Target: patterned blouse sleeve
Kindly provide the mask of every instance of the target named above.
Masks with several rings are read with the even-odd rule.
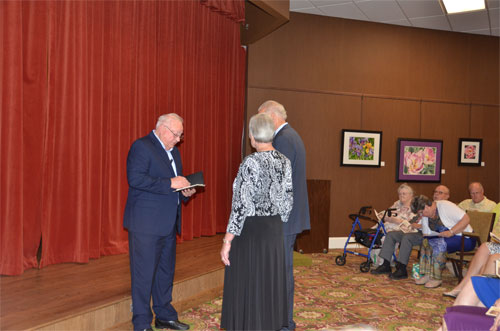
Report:
[[[394,202],[394,204],[390,207],[392,208],[396,208],[396,212],[398,213],[398,216],[400,219],[409,221],[413,219],[415,215],[414,212],[413,214],[410,207],[403,206],[399,201]]]
[[[293,205],[293,192],[292,175],[292,171],[291,164],[289,160],[285,158],[285,165],[284,170],[283,183],[282,187],[284,199],[284,203],[280,205],[280,213],[283,222],[287,222],[289,218]]]
[[[247,157],[240,166],[238,173],[233,184],[233,189],[232,208],[226,232],[239,236],[243,228],[245,217],[255,215],[255,206],[252,199],[255,191],[255,180],[257,175],[255,171],[255,167],[252,166],[254,162],[251,158]]]

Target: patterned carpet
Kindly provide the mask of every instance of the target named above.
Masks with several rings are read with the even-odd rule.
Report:
[[[370,330],[436,330],[440,325],[442,316],[447,306],[451,306],[453,300],[442,296],[442,293],[452,288],[457,282],[446,269],[443,276],[443,286],[436,289],[428,289],[414,284],[413,279],[395,281],[388,279],[387,275],[377,276],[360,272],[360,264],[367,259],[349,254],[348,253],[345,266],[336,266],[334,259],[342,252],[338,250],[323,254],[312,254],[312,265],[295,266],[295,320],[297,324],[297,330],[332,330],[347,329]],[[219,330],[219,323],[222,299],[219,297],[196,308],[180,313],[179,320],[190,324],[192,330]],[[416,256],[412,256],[409,264],[416,262]],[[359,252],[365,251],[362,247]]]

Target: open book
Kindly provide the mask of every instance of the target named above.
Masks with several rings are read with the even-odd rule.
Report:
[[[189,181],[191,185],[181,188],[175,190],[175,192],[181,191],[186,189],[198,187],[205,187],[204,179],[203,176],[203,172],[200,171],[184,177]]]
[[[492,232],[490,232],[490,237],[492,241],[496,243],[500,243],[500,237]]]
[[[492,306],[491,306],[485,314],[489,316],[495,317],[499,315],[500,313],[500,307]]]
[[[403,220],[402,223],[399,224],[399,229],[405,233],[409,233],[418,232],[418,230],[413,228],[408,220]]]
[[[374,213],[378,221],[381,221],[384,216],[385,210],[381,211],[382,212],[377,212],[376,208],[375,210],[374,208]]]

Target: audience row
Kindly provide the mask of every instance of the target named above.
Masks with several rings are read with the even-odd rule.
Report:
[[[450,191],[446,186],[440,185],[435,188],[432,200],[422,195],[414,197],[414,191],[408,184],[402,184],[398,189],[399,200],[390,207],[395,211],[393,216],[384,218],[384,223],[387,233],[378,257],[383,258],[383,263],[371,271],[372,275],[388,274],[390,279],[398,280],[408,278],[407,266],[413,246],[420,246],[419,276],[415,280],[416,285],[423,285],[427,288],[435,288],[442,285],[442,272],[445,267],[447,259],[446,254],[461,250],[462,232],[473,232],[467,211],[495,212],[496,216],[492,232],[500,234],[500,225],[498,221],[500,214],[500,205],[488,199],[484,194],[484,189],[480,182],[474,182],[469,185],[470,199],[466,199],[457,205],[449,201]],[[473,258],[462,281],[452,290],[443,294],[456,299],[452,307],[448,308],[443,323],[444,328],[463,322],[457,320],[457,316],[464,316],[464,311],[469,314],[473,314],[473,309],[465,306],[480,306],[481,315],[477,323],[481,320],[491,326],[491,330],[496,330],[500,323],[500,317],[494,320],[482,318],[485,309],[494,305],[500,307],[500,282],[499,278],[477,277],[482,274],[495,274],[495,261],[500,259],[500,243],[488,242],[480,246]],[[464,237],[464,251],[472,251],[476,246],[476,238]],[[391,260],[399,245],[399,250],[395,264],[395,271],[391,267]],[[470,321],[470,316],[464,319]]]

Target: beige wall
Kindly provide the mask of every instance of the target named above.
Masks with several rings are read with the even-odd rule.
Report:
[[[467,197],[467,183],[476,179],[482,182],[490,199],[499,201],[499,126],[499,38],[485,36],[428,30],[302,14],[291,13],[290,22],[263,39],[249,46],[248,77],[247,118],[254,114],[258,106],[267,99],[275,99],[284,104],[289,114],[289,123],[301,134],[307,149],[307,179],[331,179],[330,236],[346,236],[352,224],[347,215],[355,212],[363,205],[371,205],[381,210],[397,200],[396,163],[397,137],[443,140],[443,168],[442,183],[450,187],[452,200],[458,202]],[[340,167],[341,129],[373,130],[382,131],[382,159],[386,165],[380,168]],[[483,167],[458,167],[458,141],[460,137],[483,138]],[[431,195],[436,183],[409,183],[421,194]]]

